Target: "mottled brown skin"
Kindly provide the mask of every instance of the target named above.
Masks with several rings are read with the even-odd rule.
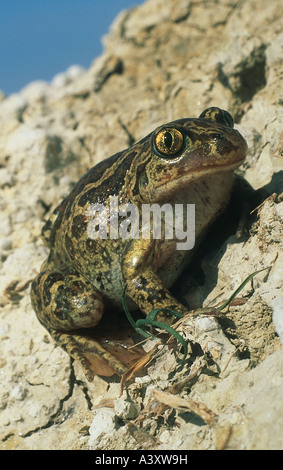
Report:
[[[109,301],[120,308],[123,287],[127,284],[127,299],[130,306],[138,308],[147,315],[155,308],[169,308],[184,314],[188,313],[185,307],[174,298],[168,289],[178,277],[191,256],[191,252],[176,250],[176,240],[132,239],[90,239],[87,229],[89,220],[87,211],[92,203],[109,204],[109,196],[118,196],[120,204],[131,202],[141,209],[143,203],[196,204],[196,242],[200,240],[211,224],[225,209],[229,201],[233,182],[233,172],[244,160],[247,147],[245,140],[233,127],[233,120],[230,114],[218,108],[207,108],[198,119],[181,119],[160,127],[128,149],[110,157],[89,170],[79,181],[67,198],[58,206],[54,223],[49,221],[43,230],[50,246],[50,254],[32,285],[31,293],[32,303],[40,322],[46,327],[57,343],[81,364],[90,381],[98,369],[94,366],[98,360],[105,365],[105,376],[115,372],[121,375],[127,369],[119,359],[108,353],[98,342],[84,336],[75,330],[97,326],[102,316],[104,304]],[[161,313],[159,320],[170,322],[170,318]]]

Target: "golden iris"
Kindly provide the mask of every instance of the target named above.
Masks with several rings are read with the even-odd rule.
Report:
[[[155,146],[158,152],[163,155],[168,156],[174,155],[179,152],[182,148],[184,139],[182,134],[179,130],[172,128],[166,128],[161,130],[156,134],[155,139]]]

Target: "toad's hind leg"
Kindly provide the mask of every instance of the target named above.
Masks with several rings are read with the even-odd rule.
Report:
[[[96,374],[97,375],[108,377],[116,373],[117,375],[122,376],[128,369],[122,362],[102,346],[99,341],[89,336],[83,334],[82,331],[76,331],[68,333],[58,331],[47,328],[50,334],[57,344],[79,363],[86,377],[91,382]]]
[[[71,268],[65,268],[59,271],[46,270],[41,272],[32,283],[31,290],[31,298],[33,307],[41,324],[46,328],[55,341],[60,346],[81,365],[88,380],[92,381],[95,374],[110,376],[114,373],[122,375],[127,369],[118,359],[102,347],[100,343],[89,335],[87,328],[92,328],[98,324],[103,314],[103,301],[101,296],[90,283],[80,277],[78,273]]]

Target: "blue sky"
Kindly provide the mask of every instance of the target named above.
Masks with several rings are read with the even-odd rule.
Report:
[[[31,81],[38,80],[45,80],[50,81],[56,73],[64,72],[70,65],[77,64],[88,68],[93,60],[102,52],[101,37],[107,33],[112,22],[120,11],[143,3],[144,0],[0,0],[0,90],[6,94],[10,94],[18,91]]]

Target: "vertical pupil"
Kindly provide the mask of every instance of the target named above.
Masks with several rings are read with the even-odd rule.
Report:
[[[164,143],[167,148],[170,149],[172,145],[173,140],[172,137],[171,133],[167,132],[164,135]]]

